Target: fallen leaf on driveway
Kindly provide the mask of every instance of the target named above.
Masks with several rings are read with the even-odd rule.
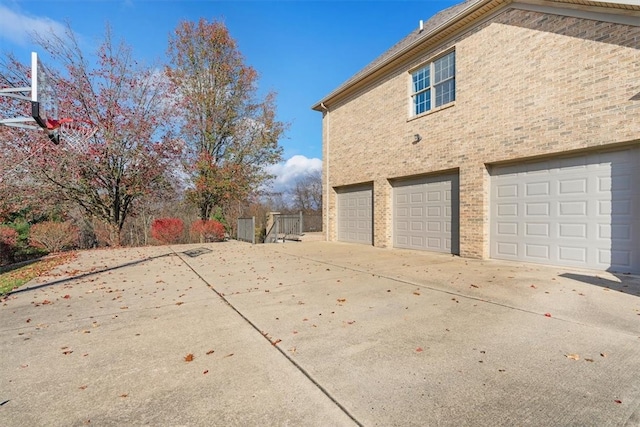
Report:
[[[190,362],[194,360],[194,355],[190,353],[185,356],[184,355],[184,359],[186,362]]]
[[[206,355],[210,355],[214,353],[214,350],[210,350],[206,352]]]
[[[547,317],[551,317],[553,316],[549,313],[545,313],[544,316]]]
[[[339,298],[338,297],[337,302],[342,303],[346,302],[346,299],[344,298]]]
[[[577,354],[566,354],[565,357],[572,360],[576,360],[576,361],[580,359],[579,355]]]
[[[225,356],[223,357],[225,358],[230,357],[234,355],[234,353],[231,353]]]
[[[615,403],[620,404],[623,402],[620,400],[614,400]]]
[[[121,394],[119,397],[124,398],[128,397],[128,394],[126,393]]]
[[[207,374],[209,371],[208,370],[204,370],[203,373],[203,374]]]
[[[423,352],[423,348],[419,347],[414,351],[419,352]]]
[[[594,362],[594,360],[590,358],[585,358],[585,361],[590,362]]]
[[[413,294],[417,296],[420,296],[421,295],[419,291],[413,291]]]

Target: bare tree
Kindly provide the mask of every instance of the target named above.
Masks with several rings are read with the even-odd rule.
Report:
[[[301,178],[297,180],[291,191],[292,195],[292,200],[294,209],[306,213],[319,213],[322,209],[322,178],[321,171],[313,171],[308,173]]]

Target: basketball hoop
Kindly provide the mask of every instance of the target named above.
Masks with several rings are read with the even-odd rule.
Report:
[[[78,152],[85,152],[88,148],[90,139],[96,134],[97,128],[91,122],[75,121],[71,119],[60,120],[60,124],[56,128],[52,129],[57,140],[64,145],[67,145]]]
[[[54,78],[41,63],[36,52],[31,53],[31,72],[30,87],[25,79],[24,84],[16,87],[0,88],[0,97],[30,102],[31,106],[31,117],[14,117],[0,118],[0,125],[31,130],[43,130],[55,145],[62,143],[67,147],[78,152],[84,152],[88,149],[89,141],[96,133],[98,129],[94,124],[86,120],[76,120],[68,118],[59,118],[58,98],[55,89]],[[9,114],[14,113],[11,109]]]

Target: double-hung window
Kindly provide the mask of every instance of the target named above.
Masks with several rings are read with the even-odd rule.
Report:
[[[455,50],[433,61],[412,73],[412,109],[415,116],[451,102],[455,101]]]

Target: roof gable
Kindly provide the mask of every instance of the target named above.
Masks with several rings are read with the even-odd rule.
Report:
[[[366,66],[313,106],[314,110],[321,111],[325,109],[324,104],[346,92],[401,58],[413,49],[422,44],[441,40],[457,30],[477,20],[500,7],[513,3],[515,0],[466,0],[458,4],[438,12],[425,22],[422,28],[414,30],[403,39],[390,48]],[[602,0],[598,1],[584,0],[548,0],[543,2],[551,6],[561,7],[574,5],[607,8],[607,9],[640,10],[640,0]],[[529,2],[531,0],[519,0],[523,3]]]

